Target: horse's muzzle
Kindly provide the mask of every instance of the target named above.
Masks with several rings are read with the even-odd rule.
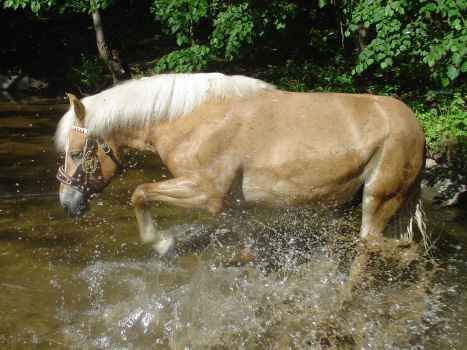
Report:
[[[66,186],[64,190],[60,194],[60,202],[63,209],[66,215],[72,217],[78,217],[82,215],[89,210],[89,200],[88,196],[84,193],[76,190],[76,189]]]

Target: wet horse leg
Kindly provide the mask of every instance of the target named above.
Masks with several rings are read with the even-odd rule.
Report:
[[[148,183],[139,185],[132,195],[131,202],[135,209],[140,235],[143,242],[148,243],[152,243],[157,252],[162,256],[166,255],[174,246],[174,237],[170,230],[159,230],[154,226],[149,205],[150,203],[159,201],[190,208],[200,208],[207,209],[212,212],[219,212],[222,200],[217,200],[209,196],[201,190],[198,182],[192,178],[186,177],[182,177],[157,183]]]
[[[376,238],[382,237],[385,226],[400,208],[405,197],[400,194],[386,200],[380,197],[364,194],[362,206],[362,223],[360,233],[360,242],[358,242],[356,255],[351,265],[348,278],[341,291],[345,304],[352,300],[352,290],[361,283],[366,269],[369,263],[369,253],[366,244],[372,244],[372,240]]]
[[[352,289],[356,287],[362,280],[363,274],[369,262],[369,254],[364,244],[372,244],[372,241],[383,236],[386,226],[399,210],[406,199],[408,194],[408,190],[415,180],[414,177],[408,176],[404,172],[403,167],[384,167],[382,164],[379,168],[375,169],[371,178],[367,180],[367,183],[364,188],[362,202],[362,217],[360,233],[360,240],[357,250],[357,254],[352,263],[347,281],[342,291],[347,302],[351,299]]]

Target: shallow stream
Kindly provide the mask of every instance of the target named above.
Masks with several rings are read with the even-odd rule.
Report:
[[[371,269],[349,304],[344,304],[340,291],[347,275],[349,263],[355,254],[354,238],[358,229],[358,210],[344,218],[314,212],[235,208],[219,216],[162,205],[154,207],[154,216],[160,228],[175,227],[178,233],[177,259],[161,261],[148,246],[140,243],[133,211],[128,202],[134,188],[138,183],[162,180],[170,175],[157,160],[145,154],[133,154],[128,170],[93,201],[91,211],[79,219],[66,218],[60,207],[57,192],[56,170],[63,161],[54,148],[53,135],[57,122],[67,107],[63,98],[29,98],[19,102],[0,102],[0,349],[350,349],[465,349],[467,342],[466,324],[467,264],[465,248],[467,233],[467,214],[457,209],[427,209],[429,230],[437,240],[433,258],[418,256],[416,246],[401,247],[382,241],[375,250]],[[241,247],[235,233],[239,228],[253,231],[255,264],[243,264],[240,258]]]

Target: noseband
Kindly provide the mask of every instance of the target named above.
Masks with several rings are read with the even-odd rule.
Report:
[[[71,176],[66,173],[63,165],[60,167],[56,176],[60,182],[76,190],[89,195],[100,192],[111,180],[105,180],[101,186],[97,186],[89,180],[95,178],[94,174],[100,166],[96,152],[95,141],[97,140],[101,148],[108,157],[113,161],[117,168],[117,172],[119,173],[123,170],[123,166],[120,162],[114,155],[111,149],[100,136],[88,136],[85,142],[85,146],[82,159],[75,171]],[[79,127],[73,126],[71,130],[82,133],[88,133],[87,129]]]

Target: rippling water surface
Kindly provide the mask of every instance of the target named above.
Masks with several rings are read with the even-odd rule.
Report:
[[[143,154],[133,155],[130,169],[93,202],[91,211],[80,219],[68,219],[62,214],[57,197],[31,197],[26,194],[52,194],[57,192],[55,173],[62,160],[53,147],[53,135],[56,124],[66,108],[62,100],[41,98],[18,103],[0,103],[0,349],[355,349],[464,349],[466,342],[466,267],[465,238],[467,234],[466,213],[459,210],[428,209],[430,231],[438,238],[433,258],[420,256],[415,245],[406,248],[383,240],[371,248],[371,266],[349,303],[341,293],[351,260],[356,253],[355,237],[358,229],[358,210],[346,216],[313,212],[234,208],[219,216],[162,205],[154,208],[155,219],[161,228],[175,227],[177,234],[177,259],[161,260],[145,245],[139,242],[133,211],[127,202],[137,183],[162,180],[170,175],[153,158]],[[253,265],[241,261],[241,247],[236,234],[240,229],[254,232],[253,252],[256,259]]]

